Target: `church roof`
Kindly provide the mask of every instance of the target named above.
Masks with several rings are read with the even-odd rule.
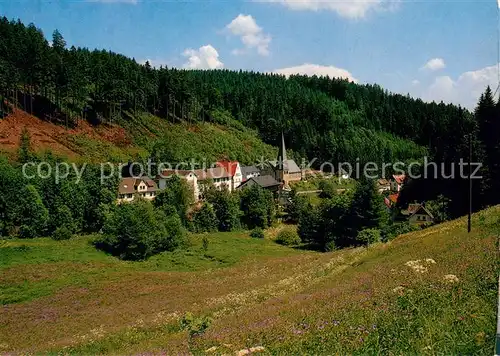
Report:
[[[283,170],[287,171],[290,173],[299,173],[302,171],[301,170],[294,160],[290,159],[289,159],[283,162]],[[273,168],[274,169],[279,169],[280,167],[280,161],[269,161],[269,163]]]

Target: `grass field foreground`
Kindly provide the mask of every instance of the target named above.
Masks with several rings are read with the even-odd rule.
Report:
[[[401,236],[388,244],[324,253],[282,247],[269,240],[250,239],[246,233],[220,233],[209,235],[209,245],[206,251],[202,248],[201,236],[192,236],[193,244],[187,251],[160,254],[144,262],[123,262],[96,250],[88,244],[90,237],[82,237],[60,242],[45,239],[1,241],[0,247],[0,353],[46,352],[127,354],[144,352],[178,354],[230,354],[243,350],[276,354],[304,353],[377,354],[492,354],[495,334],[498,268],[497,241],[500,224],[500,207],[495,207],[473,216],[473,232],[467,235],[465,218]],[[204,333],[191,332],[180,324],[188,312],[196,319],[210,320]]]

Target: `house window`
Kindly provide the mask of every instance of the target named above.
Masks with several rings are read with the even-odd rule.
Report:
[[[127,194],[127,198],[130,198],[128,199],[132,198],[132,194]]]

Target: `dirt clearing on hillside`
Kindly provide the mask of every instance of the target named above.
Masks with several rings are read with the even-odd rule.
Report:
[[[125,147],[132,144],[132,140],[124,129],[115,125],[105,125],[98,127],[94,127],[84,120],[79,120],[76,127],[68,130],[64,127],[42,120],[23,111],[15,108],[12,113],[5,118],[0,120],[0,149],[10,152],[14,152],[18,149],[20,142],[20,138],[23,128],[27,129],[31,138],[31,144],[35,152],[51,151],[55,154],[69,158],[76,158],[80,156],[76,147],[67,138],[73,135],[82,135],[93,140],[109,142],[119,147]]]

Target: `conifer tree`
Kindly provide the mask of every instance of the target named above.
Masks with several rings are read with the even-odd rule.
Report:
[[[18,156],[19,162],[24,163],[30,162],[33,158],[33,153],[31,145],[31,140],[30,135],[26,127],[23,129],[21,133],[20,140],[19,152]]]

